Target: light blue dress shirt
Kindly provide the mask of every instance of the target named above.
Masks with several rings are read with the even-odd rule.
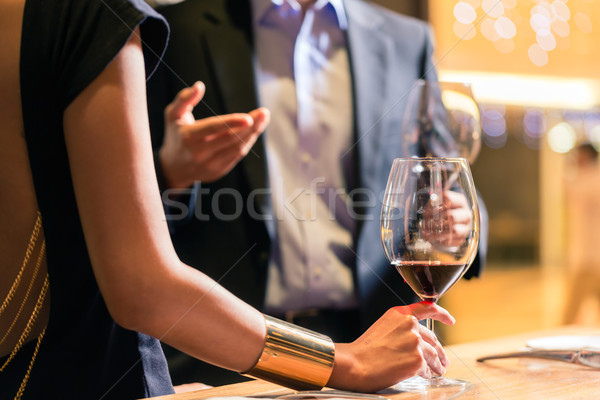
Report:
[[[357,307],[353,276],[355,255],[352,249],[355,226],[346,188],[351,178],[353,127],[353,102],[346,34],[347,20],[341,0],[318,0],[303,14],[301,7],[295,0],[253,0],[254,41],[256,48],[256,70],[260,103],[271,110],[271,122],[265,134],[274,221],[273,244],[267,287],[266,311],[274,313],[318,307],[344,309]]]

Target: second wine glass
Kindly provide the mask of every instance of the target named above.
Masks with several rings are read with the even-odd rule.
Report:
[[[478,248],[480,227],[478,203],[473,180],[467,160],[463,158],[400,158],[394,160],[386,188],[381,217],[381,237],[385,253],[388,259],[418,296],[427,301],[436,302],[466,271],[474,260]],[[431,379],[413,378],[394,386],[401,389],[410,390],[432,387],[463,386],[467,383],[462,380],[453,380],[438,376]],[[427,320],[427,327],[433,331],[433,320]]]
[[[413,84],[407,96],[407,102],[402,121],[403,149],[401,153],[405,156],[442,156],[466,158],[470,165],[476,160],[481,148],[481,130],[480,111],[469,83],[429,80],[419,79]]]

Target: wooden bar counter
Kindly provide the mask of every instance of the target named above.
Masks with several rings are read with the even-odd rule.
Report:
[[[538,359],[518,358],[491,360],[479,364],[476,360],[480,356],[522,350],[527,340],[548,336],[569,335],[600,336],[600,328],[565,327],[554,329],[455,345],[446,347],[446,351],[452,362],[444,376],[468,380],[470,384],[464,389],[437,389],[420,392],[399,392],[391,390],[380,392],[381,395],[393,400],[436,400],[465,399],[500,400],[563,399],[567,400],[586,399],[600,399],[600,370],[562,362]],[[167,396],[155,397],[154,400],[197,400],[213,397],[236,396],[256,396],[273,397],[294,392],[283,387],[259,380]]]

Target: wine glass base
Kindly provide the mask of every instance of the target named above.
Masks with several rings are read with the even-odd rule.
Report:
[[[441,376],[427,379],[417,376],[399,382],[391,387],[400,391],[421,391],[429,389],[442,388],[463,388],[468,385],[468,381],[464,380],[448,378]]]

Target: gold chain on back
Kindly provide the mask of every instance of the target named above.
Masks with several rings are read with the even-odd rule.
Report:
[[[38,211],[36,220],[33,231],[28,244],[23,262],[21,267],[9,291],[0,308],[0,317],[12,299],[21,281],[22,276],[25,269],[29,261],[30,256],[35,248],[39,234],[41,230],[41,215],[39,211]]]
[[[43,285],[38,296],[35,307],[30,315],[27,323],[12,351],[4,363],[0,368],[0,374],[15,357],[18,351],[22,348],[29,336],[44,304],[49,286],[49,278],[46,272]],[[42,225],[40,212],[38,211],[37,218],[27,247],[22,265],[16,277],[0,307],[0,317],[12,300],[21,282],[24,272],[33,252],[36,247]],[[0,345],[4,342],[14,327],[21,314],[37,276],[43,259],[45,254],[45,242],[43,239],[33,273],[24,298],[10,326],[0,341]],[[45,327],[38,337],[36,345],[30,362],[28,368],[16,394],[14,399],[17,400],[21,399],[28,381],[42,341],[46,331]]]

